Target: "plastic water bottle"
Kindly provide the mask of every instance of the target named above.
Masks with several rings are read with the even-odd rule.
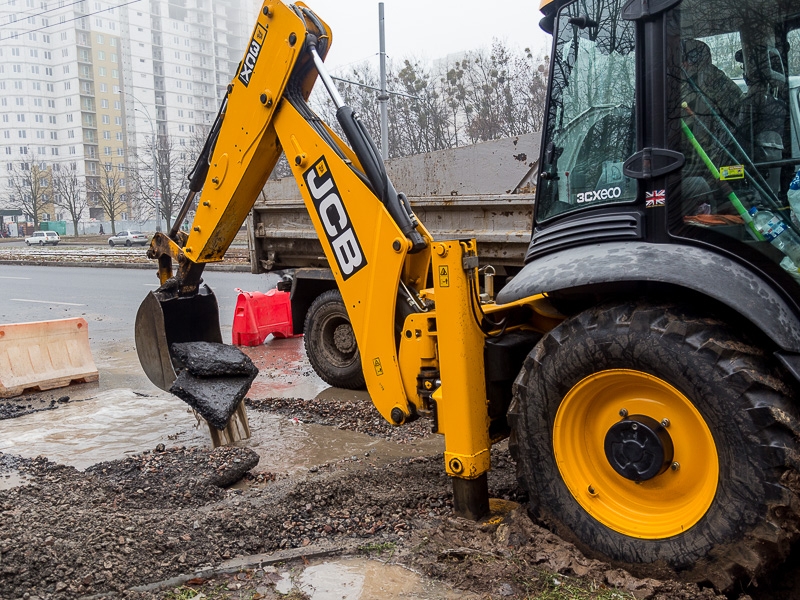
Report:
[[[784,257],[780,264],[781,267],[786,271],[800,284],[800,271],[795,263],[788,257]]]
[[[749,212],[753,219],[754,224],[756,228],[764,237],[768,241],[796,264],[800,264],[800,238],[792,229],[787,226],[785,222],[771,212],[765,209],[759,210],[755,207],[752,207]]]
[[[800,226],[800,171],[798,171],[790,184],[788,192],[788,200],[792,210],[792,220],[796,225]]]

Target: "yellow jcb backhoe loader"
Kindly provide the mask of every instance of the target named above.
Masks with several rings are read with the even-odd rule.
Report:
[[[200,280],[204,264],[221,260],[282,152],[286,154],[333,273],[355,335],[370,396],[381,415],[396,426],[425,417],[445,441],[444,468],[453,481],[455,513],[478,519],[488,508],[487,478],[492,444],[508,437],[535,518],[589,553],[638,572],[655,566],[688,580],[711,582],[724,591],[741,579],[757,578],[782,561],[798,535],[798,390],[800,378],[800,246],[790,204],[800,152],[798,93],[800,3],[781,0],[553,0],[542,5],[542,27],[554,36],[533,233],[525,267],[492,298],[490,286],[481,291],[477,244],[471,239],[434,240],[387,177],[381,157],[356,114],[343,103],[323,64],[332,40],[328,26],[301,2],[291,6],[277,0],[264,3],[246,53],[191,178],[191,193],[175,223],[180,224],[201,190],[191,231],[155,235],[149,255],[158,259],[161,288],[147,297],[137,317],[137,347],[144,370],[155,384],[167,390],[176,377],[171,347],[174,342],[221,341],[215,296]],[[305,102],[318,76],[332,98],[347,144],[313,113]]]

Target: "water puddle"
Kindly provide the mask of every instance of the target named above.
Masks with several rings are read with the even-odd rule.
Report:
[[[288,417],[253,411],[247,411],[252,437],[243,444],[256,451],[260,458],[258,470],[291,474],[307,470],[313,466],[353,459],[368,464],[382,464],[408,456],[427,455],[443,451],[443,439],[437,436],[402,445],[361,433],[315,424],[300,423]]]
[[[297,397],[309,400],[330,387],[315,374],[306,357],[302,337],[286,339],[270,339],[263,345],[252,347],[242,347],[243,351],[251,358],[260,371],[259,375],[250,390],[249,395],[256,398],[275,397]]]
[[[106,391],[81,402],[71,402],[56,409],[0,421],[0,452],[31,458],[42,455],[55,462],[73,466],[81,470],[99,462],[123,458],[127,455],[153,449],[159,442],[168,446],[179,445],[203,445],[208,443],[208,433],[196,427],[196,419],[181,400],[164,393],[145,397],[127,389]]]
[[[200,424],[184,402],[150,384],[140,367],[134,350],[112,342],[97,361],[101,374],[99,383],[79,385],[32,395],[25,401],[37,406],[42,397],[46,402],[63,395],[70,396],[71,402],[58,404],[57,408],[0,421],[0,452],[30,458],[45,456],[53,461],[82,470],[94,464],[154,449],[159,443],[167,446],[212,446],[205,422]],[[364,434],[328,426],[303,423],[289,417],[260,411],[248,410],[252,438],[242,443],[255,450],[261,458],[257,470],[283,474],[296,474],[320,465],[353,461],[362,464],[383,464],[405,457],[431,454],[443,451],[443,441],[438,435],[403,445]],[[302,338],[270,340],[267,344],[245,349],[261,371],[249,394],[252,398],[270,397],[369,400],[367,392],[333,389],[317,377],[306,360]],[[19,477],[0,472],[0,489],[21,485]]]
[[[29,481],[27,478],[16,471],[12,471],[12,472],[0,474],[0,491],[14,488],[25,484]]]
[[[357,559],[344,559],[312,564],[299,573],[285,572],[280,574],[284,577],[276,583],[276,591],[281,594],[286,594],[297,588],[312,600],[364,600],[378,598],[386,598],[416,600],[470,600],[479,596],[463,591],[456,591],[441,583],[424,579],[416,573],[397,565],[390,565],[375,560]]]
[[[0,452],[31,458],[43,455],[55,462],[73,466],[81,470],[99,462],[119,459],[131,454],[153,449],[161,443],[168,447],[181,445],[211,447],[210,437],[205,423],[198,426],[196,418],[184,402],[164,392],[145,397],[128,389],[104,391],[87,400],[60,405],[57,409],[0,421]],[[441,439],[430,438],[415,444],[400,445],[363,434],[320,425],[301,423],[288,417],[257,411],[248,411],[252,438],[242,444],[254,449],[260,456],[259,470],[289,474],[305,471],[314,466],[354,458],[371,463],[395,460],[403,457],[441,451]],[[0,476],[0,485],[11,479]]]

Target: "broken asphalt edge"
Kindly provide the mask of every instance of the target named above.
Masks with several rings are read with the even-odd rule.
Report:
[[[19,266],[73,267],[119,268],[126,269],[148,269],[152,270],[157,269],[157,265],[148,263],[136,263],[92,262],[65,262],[45,261],[23,260],[0,260],[0,265]],[[222,265],[206,264],[205,269],[211,271],[234,272],[242,272],[251,273],[250,265]]]
[[[181,586],[193,579],[210,579],[220,575],[236,573],[246,570],[259,568],[301,558],[308,559],[323,558],[341,554],[349,550],[347,546],[333,546],[328,548],[317,546],[310,546],[306,547],[284,550],[269,554],[248,555],[227,560],[214,567],[199,570],[191,574],[183,574],[161,581],[129,588],[125,591],[141,593],[154,592]],[[87,596],[82,596],[76,600],[96,600],[122,595],[119,593],[106,592]]]

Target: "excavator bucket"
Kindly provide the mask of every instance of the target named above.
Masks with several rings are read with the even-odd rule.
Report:
[[[222,343],[218,307],[215,295],[207,285],[202,285],[195,296],[168,298],[161,291],[150,292],[140,306],[136,316],[135,329],[135,342],[138,356],[144,371],[152,383],[163,390],[168,391],[177,377],[170,352],[171,345],[175,343],[204,341]]]

